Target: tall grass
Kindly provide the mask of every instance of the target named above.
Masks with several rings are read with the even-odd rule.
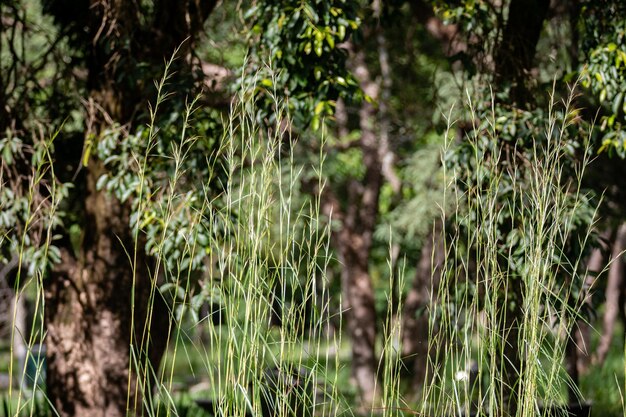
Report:
[[[212,158],[212,162],[223,161],[227,175],[225,191],[218,201],[204,193],[203,209],[190,222],[188,236],[180,256],[191,256],[198,250],[207,250],[206,271],[200,282],[204,292],[220,303],[220,316],[228,320],[226,325],[214,324],[210,317],[202,317],[194,326],[203,328],[204,337],[201,344],[185,331],[185,315],[176,303],[191,309],[194,298],[190,276],[171,275],[167,280],[183,291],[171,307],[171,323],[167,338],[174,358],[159,370],[158,402],[145,405],[149,415],[178,415],[172,391],[178,350],[192,348],[202,359],[202,369],[192,371],[210,382],[203,395],[210,400],[215,415],[234,416],[267,414],[269,408],[276,411],[270,415],[335,415],[339,406],[335,374],[327,372],[337,364],[328,347],[339,347],[341,334],[327,331],[331,314],[326,269],[331,258],[328,240],[329,226],[320,222],[319,200],[304,198],[298,190],[304,167],[295,163],[292,152],[294,141],[289,131],[290,122],[283,102],[277,95],[273,95],[276,111],[272,124],[259,123],[253,87],[245,84],[231,106],[220,148],[220,158]],[[193,142],[182,129],[181,145],[173,155],[176,167],[183,166],[185,155],[192,150]],[[213,229],[210,243],[201,245],[195,240],[197,229],[209,224]],[[172,210],[177,181],[182,177],[175,170],[165,212]],[[195,103],[190,103],[184,116],[185,124],[193,112]],[[176,231],[165,226],[163,240]],[[277,319],[281,322],[277,329],[270,324]],[[320,178],[318,188],[325,187]]]
[[[199,366],[189,369],[193,376],[205,382],[199,394],[219,416],[331,416],[353,414],[357,408],[343,397],[345,379],[339,377],[345,364],[341,327],[331,332],[334,310],[330,303],[328,268],[332,259],[329,222],[321,216],[319,194],[309,197],[299,188],[307,169],[314,171],[318,190],[323,190],[324,150],[321,146],[318,167],[305,166],[296,161],[287,106],[276,90],[271,95],[276,113],[271,122],[259,120],[255,99],[255,85],[244,85],[232,103],[218,153],[207,158],[207,165],[223,164],[228,178],[218,199],[205,186],[192,197],[180,191],[179,183],[185,181],[185,161],[198,139],[188,130],[199,101],[190,100],[182,117],[179,141],[172,151],[173,170],[160,205],[163,225],[152,277],[150,304],[158,297],[169,299],[170,323],[165,331],[170,355],[159,369],[152,369],[145,353],[151,337],[149,316],[146,323],[132,322],[141,327],[140,340],[130,339],[131,366],[139,377],[139,383],[128,382],[128,413],[143,409],[148,416],[179,416],[185,411],[176,394],[176,374],[184,357],[200,357]],[[523,166],[503,167],[494,110],[486,130],[475,124],[467,139],[475,145],[472,163],[476,176],[459,188],[460,173],[446,171],[446,200],[456,208],[444,221],[445,262],[440,283],[430,293],[430,365],[426,385],[418,402],[410,405],[404,398],[398,349],[402,307],[388,296],[388,310],[380,346],[378,403],[370,414],[387,416],[404,415],[508,415],[510,396],[516,397],[516,417],[538,416],[541,407],[563,403],[568,380],[563,368],[565,346],[583,301],[570,302],[573,290],[584,280],[583,256],[565,258],[563,244],[572,238],[573,222],[586,197],[581,191],[582,176],[590,156],[587,148],[574,178],[564,178],[566,137],[569,125],[576,119],[572,93],[559,110],[552,95],[544,138],[533,146],[534,156]],[[143,194],[146,173],[159,132],[155,125],[159,106],[166,98],[167,73],[158,85],[158,97],[152,112],[145,154],[135,155],[140,181],[136,219],[141,219],[152,202]],[[522,267],[514,270],[504,259],[498,225],[503,210],[511,210],[520,221],[517,259],[522,259]],[[163,246],[182,232],[172,218],[182,211],[189,214],[175,269]],[[10,415],[36,414],[37,401],[9,391]],[[206,298],[220,307],[215,311],[226,323],[215,323],[210,315],[197,316],[199,303]],[[184,258],[194,258],[201,250],[206,253],[203,275],[181,266]],[[43,269],[33,273],[38,312],[43,306]],[[503,207],[500,192],[505,176],[514,177],[509,205]],[[508,305],[519,302],[521,314],[513,329]],[[520,299],[509,299],[514,279],[521,283]],[[29,347],[46,334],[43,326],[32,331]],[[450,151],[454,123],[450,119],[444,152]],[[405,282],[404,270],[390,271],[391,281]],[[510,351],[518,350],[521,362],[512,369]],[[50,207],[55,208],[60,197],[52,185]],[[469,119],[473,121],[480,117],[469,100]],[[475,380],[464,373],[473,363],[477,371]],[[52,168],[48,152],[39,171]],[[49,245],[53,221],[49,219],[45,244]],[[480,143],[486,135],[490,144],[487,153]],[[198,241],[208,227],[209,242]],[[583,248],[589,238],[590,229],[582,238]],[[137,246],[129,257],[136,264]],[[135,237],[142,232],[137,220]],[[458,233],[460,223],[468,233]],[[201,329],[202,339],[193,335]]]
[[[530,158],[514,162],[522,152],[499,137],[495,107],[488,115],[478,115],[468,94],[468,119],[474,122],[467,138],[473,150],[466,167],[471,167],[471,174],[459,171],[446,172],[448,198],[455,202],[456,209],[444,222],[447,259],[436,299],[432,301],[431,318],[434,328],[431,339],[443,337],[447,343],[435,345],[437,359],[432,367],[434,374],[419,409],[425,414],[466,415],[473,413],[492,416],[511,415],[525,417],[538,415],[551,406],[565,411],[567,387],[572,384],[564,370],[565,347],[572,328],[581,316],[581,302],[572,292],[582,286],[586,273],[583,266],[584,250],[569,256],[565,245],[577,238],[581,248],[588,247],[592,230],[591,224],[580,234],[573,234],[582,212],[588,207],[588,197],[581,191],[582,175],[590,160],[590,147],[586,140],[571,177],[571,155],[567,155],[570,125],[576,122],[577,112],[573,105],[575,86],[560,106],[552,92],[542,138],[533,141]],[[517,241],[503,240],[511,236],[502,235],[503,219],[511,219],[508,228],[517,232]]]

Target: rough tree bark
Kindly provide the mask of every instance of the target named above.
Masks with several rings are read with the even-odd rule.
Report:
[[[61,248],[62,262],[54,266],[45,287],[48,368],[47,373],[47,394],[56,411],[62,416],[98,416],[117,417],[143,414],[143,394],[152,388],[151,373],[157,371],[166,346],[166,332],[162,332],[169,320],[167,308],[159,295],[154,296],[155,278],[143,245],[130,228],[130,208],[103,190],[96,189],[96,182],[105,171],[103,163],[92,156],[81,170],[76,193],[69,197],[80,210],[83,232],[80,248],[74,248],[67,236]],[[97,137],[112,123],[132,127],[136,113],[146,111],[150,93],[142,84],[145,80],[133,79],[139,65],[162,71],[163,63],[184,40],[177,65],[183,68],[191,64],[190,52],[195,38],[217,1],[201,0],[157,0],[152,16],[140,16],[146,12],[137,1],[93,0],[80,2],[82,13],[77,13],[62,0],[50,1],[49,11],[57,21],[76,31],[72,36],[73,41],[83,45],[89,100],[98,111],[91,115],[85,136]],[[60,162],[79,169],[81,161],[69,160]]]
[[[343,293],[351,308],[347,311],[347,327],[350,335],[352,347],[352,376],[360,392],[362,408],[368,409],[374,404],[376,396],[377,364],[378,364],[375,347],[376,337],[376,315],[373,289],[369,273],[369,248],[371,244],[371,235],[367,233],[359,233],[345,227],[338,233],[340,259],[344,265],[346,278]]]
[[[134,253],[134,239],[128,223],[129,213],[116,199],[95,189],[99,163],[93,159],[88,175],[85,208],[87,226],[80,255],[76,258],[65,249],[62,253],[63,262],[55,269],[47,282],[45,315],[47,330],[48,379],[47,384],[48,395],[57,412],[63,416],[124,416],[142,408],[142,394],[150,369],[135,369],[131,355],[131,343],[135,346],[136,360],[140,368],[147,361],[157,371],[165,346],[162,330],[154,331],[168,324],[167,310],[158,297],[152,305],[150,340],[142,343],[144,326],[148,319],[150,307],[149,296],[152,285],[147,260],[139,249],[134,271],[127,253]],[[135,307],[130,303],[134,297]]]

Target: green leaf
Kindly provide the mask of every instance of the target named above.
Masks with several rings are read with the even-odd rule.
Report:
[[[335,45],[335,43],[334,39],[330,33],[327,33],[326,36],[326,40],[330,48],[334,49]]]
[[[3,162],[4,162],[9,165],[11,165],[13,161],[12,153],[11,150],[10,146],[4,146],[3,150],[2,151]]]
[[[618,114],[620,110],[621,107],[624,94],[623,92],[619,92],[615,97],[613,103],[612,110],[613,114]]]
[[[120,197],[121,202],[125,202],[129,198],[133,191],[134,191],[132,187],[127,187],[129,188],[124,189],[121,196]]]
[[[322,110],[324,109],[325,103],[324,101],[320,101],[315,107],[314,112],[315,115],[317,115],[321,114]]]
[[[312,120],[311,126],[314,131],[316,131],[319,129],[320,125],[320,119],[317,115],[313,117]]]
[[[93,141],[88,138],[87,138],[85,142],[85,144],[83,152],[82,163],[84,167],[87,167],[89,162],[90,154],[93,142]]]
[[[340,40],[344,40],[346,35],[346,27],[342,25],[338,27],[338,36]]]
[[[96,189],[98,190],[102,190],[105,186],[108,176],[107,174],[102,174],[98,179],[96,185]]]
[[[182,287],[177,285],[174,283],[165,283],[160,287],[160,291],[161,293],[165,293],[171,291],[173,292],[176,298],[180,299],[184,299],[185,295],[185,291]]]
[[[318,15],[310,4],[306,3],[304,6],[304,11],[307,17],[314,22],[316,22],[320,19]]]
[[[321,56],[323,51],[322,44],[322,42],[317,42],[317,40],[316,39],[315,46],[315,51],[316,55]]]

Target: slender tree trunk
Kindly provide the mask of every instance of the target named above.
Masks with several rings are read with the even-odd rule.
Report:
[[[626,224],[622,224],[618,229],[613,248],[611,258],[611,264],[608,275],[608,280],[605,293],[605,310],[603,320],[603,328],[598,347],[595,355],[593,359],[593,363],[600,365],[604,362],[609,351],[614,332],[615,325],[620,309],[619,304],[620,294],[623,284],[624,266],[622,257],[622,253],[626,248]]]
[[[412,372],[411,385],[411,391],[417,395],[426,382],[429,366],[429,344],[430,340],[429,312],[428,308],[437,295],[441,271],[444,259],[444,250],[440,220],[438,220],[433,231],[427,238],[422,249],[415,277],[406,298],[402,320],[402,353],[403,361]]]
[[[352,179],[348,181],[345,201],[340,201],[330,188],[324,191],[325,212],[340,222],[342,228],[334,233],[334,242],[343,266],[342,277],[342,290],[348,330],[352,344],[352,377],[358,388],[361,400],[361,407],[364,411],[370,409],[376,400],[377,360],[375,347],[377,326],[373,289],[369,273],[369,259],[373,235],[378,216],[379,197],[382,178],[379,143],[375,131],[376,109],[370,102],[363,101],[359,109],[359,123],[361,134],[359,145],[363,158],[365,173],[363,180]],[[351,68],[365,93],[374,100],[378,99],[379,86],[372,78],[365,61],[364,51],[355,51],[350,58]],[[338,123],[340,132],[348,132],[345,123],[347,119],[343,106],[339,106]]]
[[[344,291],[345,297],[349,300],[350,310],[348,310],[347,325],[352,345],[352,376],[359,389],[363,408],[367,409],[372,406],[376,398],[377,360],[375,347],[376,339],[376,315],[373,290],[368,267],[369,251],[360,244],[360,236],[352,234],[345,229],[341,232],[342,238],[353,242],[351,246],[347,241],[341,244],[340,250],[341,259],[345,266],[346,279]]]
[[[20,295],[16,277],[19,269],[19,257],[16,253],[8,263],[0,267],[0,337],[9,338],[13,338],[12,343],[14,355],[18,357],[26,352],[26,345],[25,341],[28,340],[27,330],[27,311],[24,297]],[[22,269],[27,269],[23,265]]]
[[[509,286],[507,294],[501,299],[498,308],[502,324],[501,333],[501,339],[503,344],[502,351],[503,355],[498,358],[500,371],[502,372],[501,394],[503,399],[503,411],[505,416],[514,417],[517,415],[519,404],[519,393],[523,392],[521,385],[525,382],[519,377],[522,373],[522,358],[520,354],[523,347],[520,343],[520,327],[523,315],[522,305],[523,295],[523,291],[521,279],[517,278],[508,283]]]
[[[378,148],[382,174],[390,186],[396,196],[400,193],[402,184],[400,179],[395,172],[395,156],[390,141],[390,133],[389,102],[391,98],[392,78],[390,61],[386,37],[384,32],[381,27],[378,27],[376,33],[376,40],[378,48],[378,58],[380,69],[380,99],[378,103],[378,113],[379,141]],[[380,18],[382,11],[382,6],[379,0],[374,1],[374,11],[377,18]]]

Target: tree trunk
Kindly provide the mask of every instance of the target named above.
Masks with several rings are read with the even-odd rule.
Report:
[[[618,229],[611,257],[611,264],[608,275],[608,280],[605,293],[606,297],[602,332],[596,354],[593,359],[593,364],[602,365],[609,351],[614,332],[615,324],[620,310],[619,305],[620,293],[622,286],[624,271],[622,253],[626,248],[626,224],[622,224]]]
[[[522,384],[526,382],[519,377],[523,374],[521,351],[524,347],[520,343],[520,327],[523,316],[522,304],[523,300],[523,290],[521,280],[522,279],[518,278],[509,283],[509,287],[508,292],[499,301],[498,309],[502,325],[501,332],[501,339],[503,344],[502,353],[497,359],[502,378],[500,385],[501,393],[503,399],[502,410],[505,416],[514,417],[517,415],[519,404],[519,396],[523,391]]]
[[[376,339],[376,314],[374,300],[374,295],[368,268],[369,250],[362,245],[360,236],[351,234],[348,230],[344,229],[341,233],[344,239],[352,241],[353,245],[342,243],[340,249],[341,261],[345,264],[346,278],[346,285],[343,291],[345,296],[349,301],[350,308],[347,315],[347,326],[352,345],[352,376],[358,387],[361,398],[363,409],[369,411],[376,398],[377,360],[375,347]]]
[[[499,84],[512,83],[511,98],[519,104],[527,103],[528,95],[525,83],[529,76],[529,72],[532,68],[537,45],[550,5],[550,0],[512,0],[509,5],[508,16],[498,48],[495,54],[496,78]]]
[[[365,177],[358,186],[355,180],[351,185],[349,192],[349,205],[343,226],[345,230],[341,250],[349,263],[348,289],[351,311],[348,324],[353,341],[353,373],[361,391],[363,408],[369,408],[376,400],[375,389],[377,364],[375,348],[376,328],[376,316],[373,290],[369,274],[368,264],[374,230],[377,222],[379,198],[382,179],[379,145],[374,129],[376,110],[370,102],[363,101],[359,110],[359,123],[361,131],[361,147],[365,169]],[[372,79],[365,61],[365,51],[357,51],[354,55],[354,72],[363,91],[374,100],[378,99],[379,87]]]
[[[575,355],[570,356],[570,360],[575,362],[568,365],[569,368],[579,376],[586,373],[591,362],[590,348],[591,338],[591,323],[587,322],[586,320],[578,320],[572,328],[570,338],[573,339],[575,347]],[[593,308],[592,304],[590,291],[594,287],[599,274],[603,273],[606,263],[606,252],[609,248],[597,248],[592,251],[589,259],[587,269],[589,273],[586,277],[582,294],[583,298],[582,303],[590,309]],[[605,233],[604,232],[601,241],[605,242],[611,239],[611,230]]]
[[[362,409],[367,412],[376,401],[377,358],[375,349],[376,335],[376,315],[373,289],[369,273],[369,258],[374,230],[377,222],[379,197],[382,179],[379,143],[375,131],[376,109],[369,101],[362,101],[359,110],[359,125],[361,133],[359,145],[363,158],[365,173],[363,180],[350,179],[346,185],[347,190],[345,200],[341,202],[332,190],[328,189],[324,192],[324,212],[340,222],[341,226],[340,230],[334,232],[333,240],[344,268],[342,272],[342,290],[348,328],[352,344],[352,376],[359,390]],[[351,68],[364,92],[374,100],[378,99],[379,86],[373,81],[365,61],[365,51],[355,51],[350,58]],[[338,120],[340,132],[347,132],[345,112],[341,106]]]
[[[130,228],[130,209],[105,191],[96,189],[96,182],[106,171],[102,162],[92,156],[78,179],[85,178],[71,197],[80,209],[84,237],[77,254],[66,236],[60,264],[54,266],[45,288],[48,368],[47,379],[48,396],[60,416],[123,416],[144,414],[144,398],[154,384],[153,373],[158,375],[158,367],[165,349],[169,315],[163,300],[155,290],[157,277],[148,264],[143,243]],[[84,61],[87,71],[87,86],[92,111],[87,116],[86,137],[98,138],[103,130],[113,125],[132,126],[137,112],[146,113],[149,96],[136,71],[161,76],[164,61],[184,42],[176,68],[178,73],[190,73],[193,42],[217,2],[213,0],[157,0],[154,9],[144,9],[135,1],[107,0],[91,0],[85,15],[68,13],[64,2],[50,2],[49,11],[61,22],[71,22],[70,28],[78,28],[68,35],[85,46]],[[78,168],[82,162],[71,160],[67,164]]]
[[[412,374],[411,383],[411,391],[417,395],[424,386],[428,374],[429,364],[429,343],[430,339],[429,314],[428,308],[431,302],[436,298],[439,284],[441,271],[445,256],[442,236],[441,221],[437,220],[433,231],[427,238],[422,249],[414,280],[406,298],[403,314],[402,331],[401,339],[402,343],[402,356],[405,364]]]
[[[152,371],[156,373],[165,347],[162,326],[167,325],[168,316],[160,298],[150,301],[150,293],[156,283],[151,278],[140,243],[137,249],[137,261],[133,268],[131,260],[135,251],[134,240],[129,225],[129,212],[116,199],[95,188],[96,180],[102,172],[102,165],[93,159],[89,165],[85,206],[86,220],[84,241],[78,260],[67,250],[62,251],[63,261],[53,272],[47,281],[45,314],[47,329],[47,346],[48,364],[47,383],[48,395],[57,412],[62,416],[104,416],[111,417],[141,414],[143,393],[150,388],[150,381],[146,379]],[[145,323],[153,331],[144,336]],[[144,363],[153,368],[145,370]]]

